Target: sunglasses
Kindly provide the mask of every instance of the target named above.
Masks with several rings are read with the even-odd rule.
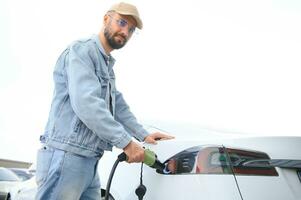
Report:
[[[115,20],[115,21],[120,28],[124,28],[128,27],[128,31],[131,35],[132,34],[135,32],[136,28],[135,26],[129,27],[129,25],[128,21],[124,20],[126,19],[119,18],[121,19],[116,19],[110,15],[108,15],[111,19]]]

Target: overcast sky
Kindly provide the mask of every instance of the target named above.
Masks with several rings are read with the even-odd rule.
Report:
[[[145,28],[133,37],[124,49],[112,53],[117,61],[115,67],[118,89],[122,91],[132,110],[139,120],[157,120],[188,123],[194,123],[201,127],[224,131],[270,135],[301,135],[301,96],[300,92],[301,42],[301,0],[255,0],[251,1],[235,0],[190,0],[180,1],[170,0],[166,1],[158,0],[137,0],[132,2],[138,6]],[[115,1],[103,0],[53,0],[49,1],[29,0],[0,0],[0,77],[0,158],[34,161],[39,136],[43,131],[48,115],[53,91],[52,72],[57,58],[71,41],[98,33],[101,27],[104,13]]]

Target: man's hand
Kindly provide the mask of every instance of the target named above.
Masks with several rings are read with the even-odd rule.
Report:
[[[141,145],[133,141],[132,141],[123,149],[125,154],[127,155],[127,162],[129,163],[138,162],[142,162],[144,159],[144,150]]]
[[[172,136],[158,132],[154,132],[156,133],[153,133],[145,137],[144,142],[152,144],[157,144],[157,140],[165,140],[174,139],[174,136]]]
[[[139,162],[143,162],[144,158],[144,150],[142,146],[140,144],[133,141],[132,141],[123,149],[127,157],[127,161],[128,163]],[[145,137],[144,142],[153,144],[157,144],[156,140],[164,140],[173,139],[174,137],[169,135],[158,132],[155,132]]]

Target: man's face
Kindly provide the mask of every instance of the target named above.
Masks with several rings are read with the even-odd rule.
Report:
[[[121,15],[117,13],[112,12],[107,14],[107,18],[106,23],[104,29],[104,35],[109,44],[111,48],[115,49],[119,49],[123,47],[127,42],[130,38],[134,32],[136,27],[136,22],[131,16]]]

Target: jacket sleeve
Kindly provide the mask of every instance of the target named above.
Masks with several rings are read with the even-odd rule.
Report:
[[[123,148],[131,141],[131,137],[119,122],[115,121],[108,109],[105,101],[101,97],[101,84],[95,72],[95,68],[88,48],[85,43],[76,43],[70,46],[69,53],[65,66],[67,79],[67,85],[69,93],[71,105],[75,113],[84,124],[102,139],[119,148]]]
[[[144,141],[145,137],[149,134],[143,127],[143,126],[138,123],[136,118],[130,110],[129,106],[128,105],[124,99],[122,93],[116,90],[115,115],[116,120],[120,122],[131,135],[140,141]]]

